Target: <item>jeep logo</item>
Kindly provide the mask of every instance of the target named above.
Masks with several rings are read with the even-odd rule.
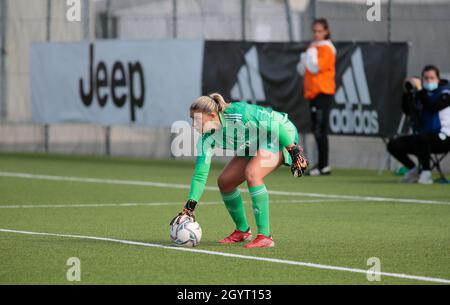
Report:
[[[85,82],[81,77],[79,80],[79,93],[83,104],[88,107],[93,103],[94,94],[101,108],[107,104],[109,97],[111,97],[113,104],[120,108],[128,102],[130,109],[130,118],[133,123],[136,118],[136,108],[143,108],[145,97],[145,92],[144,73],[141,64],[138,62],[124,64],[118,60],[114,62],[110,70],[104,61],[100,61],[94,66],[94,45],[90,43],[89,58],[89,70],[88,72],[89,80]],[[135,92],[138,86],[138,93]],[[88,87],[85,92],[86,86]]]

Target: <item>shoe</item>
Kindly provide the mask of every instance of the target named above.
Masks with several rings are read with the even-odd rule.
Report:
[[[321,175],[331,175],[331,168],[328,166],[325,167],[321,169],[320,170]]]
[[[316,176],[327,175],[331,175],[331,168],[328,166],[325,167],[321,169],[317,168],[317,167],[310,170],[308,173],[309,176]]]
[[[227,237],[223,239],[218,241],[219,243],[224,244],[229,244],[241,242],[251,239],[252,235],[250,228],[249,228],[247,232],[243,232],[236,229],[236,230]]]
[[[418,169],[419,168],[415,167],[406,172],[404,176],[400,179],[400,182],[405,183],[414,183],[418,181],[419,177]]]
[[[433,184],[433,181],[431,171],[424,171],[426,170],[422,171],[419,177],[417,182],[420,184]]]
[[[246,248],[259,248],[274,247],[275,245],[275,244],[272,238],[270,237],[265,236],[261,234],[258,234],[256,238],[251,242],[249,243],[244,246]]]
[[[318,168],[314,168],[312,169],[308,172],[309,177],[310,176],[320,176],[320,174],[321,174],[319,169]]]

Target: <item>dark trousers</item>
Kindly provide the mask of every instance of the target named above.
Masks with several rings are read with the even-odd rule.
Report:
[[[318,168],[321,169],[329,165],[329,161],[328,155],[329,153],[328,130],[329,126],[329,115],[331,106],[334,100],[334,96],[332,95],[320,94],[314,99],[310,101],[311,112],[312,126],[312,131],[314,135],[317,145],[318,149]]]
[[[412,169],[415,165],[413,161],[409,158],[408,154],[412,154],[418,157],[418,158],[423,170],[430,170],[430,157],[431,153],[444,153],[450,150],[450,137],[446,137],[442,139],[445,135],[436,133],[422,133],[424,134],[409,135],[396,138],[389,142],[387,148],[391,155],[395,157],[400,162],[409,169]]]

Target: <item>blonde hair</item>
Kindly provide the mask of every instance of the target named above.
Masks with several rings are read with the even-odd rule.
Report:
[[[190,107],[190,111],[196,111],[204,113],[220,113],[224,111],[228,106],[221,94],[217,93],[213,93],[206,96],[201,96],[194,101]]]

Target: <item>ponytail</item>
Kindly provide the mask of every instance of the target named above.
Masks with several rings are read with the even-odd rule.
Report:
[[[221,94],[217,93],[213,93],[206,96],[202,96],[200,97],[195,101],[194,101],[190,107],[190,111],[197,111],[205,113],[220,113],[225,111],[225,110],[228,105],[225,101]]]
[[[225,101],[223,97],[218,93],[213,93],[208,96],[217,104],[217,111],[215,112],[223,112],[228,105]]]

